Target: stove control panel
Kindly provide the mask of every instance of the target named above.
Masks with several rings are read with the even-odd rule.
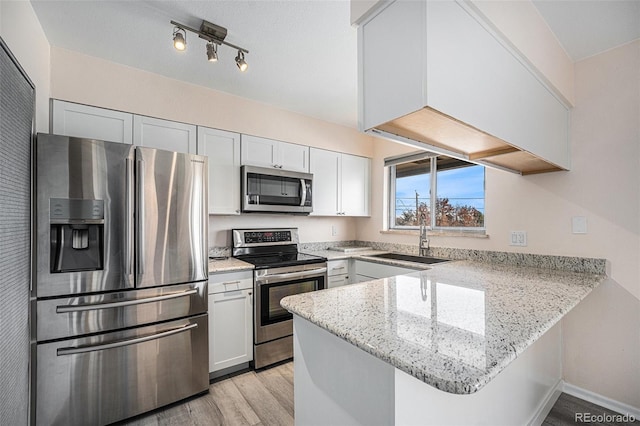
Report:
[[[269,243],[288,242],[292,241],[291,235],[291,231],[288,230],[284,231],[272,231],[268,232],[266,231],[248,232],[244,234],[244,242],[248,244],[261,243]]]
[[[273,246],[296,245],[299,243],[298,228],[261,228],[257,229],[232,229],[233,248],[235,253],[235,249],[240,249]]]

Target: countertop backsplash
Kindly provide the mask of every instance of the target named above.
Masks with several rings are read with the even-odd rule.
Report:
[[[524,266],[566,271],[606,275],[606,259],[588,258],[520,253],[440,247],[431,247],[428,252],[430,256],[445,258],[455,260],[469,260],[487,263],[494,263],[518,266]],[[369,247],[376,250],[415,255],[419,254],[417,245],[352,240],[351,241],[308,242],[299,244],[299,251],[318,251],[327,250],[332,247],[352,246],[357,247]],[[231,248],[219,246],[209,248],[209,256],[216,257],[231,257]]]

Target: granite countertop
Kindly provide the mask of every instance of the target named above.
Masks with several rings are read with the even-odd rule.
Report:
[[[443,391],[458,394],[469,394],[477,392],[607,278],[601,275],[465,261],[457,261],[432,266],[429,270],[330,289],[286,297],[280,302],[284,308],[405,372]]]
[[[232,257],[225,257],[227,258],[212,260],[210,258],[208,265],[208,270],[209,274],[223,272],[229,272],[245,270],[250,270],[254,269],[254,265],[240,260]]]

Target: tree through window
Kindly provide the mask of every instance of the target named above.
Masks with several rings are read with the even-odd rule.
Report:
[[[485,191],[485,167],[444,156],[439,156],[398,163],[390,167],[391,179],[390,208],[390,228],[414,228],[420,225],[421,220],[432,229],[439,228],[484,229]]]

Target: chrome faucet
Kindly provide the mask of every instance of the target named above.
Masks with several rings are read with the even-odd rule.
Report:
[[[427,256],[429,248],[429,240],[427,237],[427,229],[425,221],[425,216],[421,214],[419,233],[419,256]]]

